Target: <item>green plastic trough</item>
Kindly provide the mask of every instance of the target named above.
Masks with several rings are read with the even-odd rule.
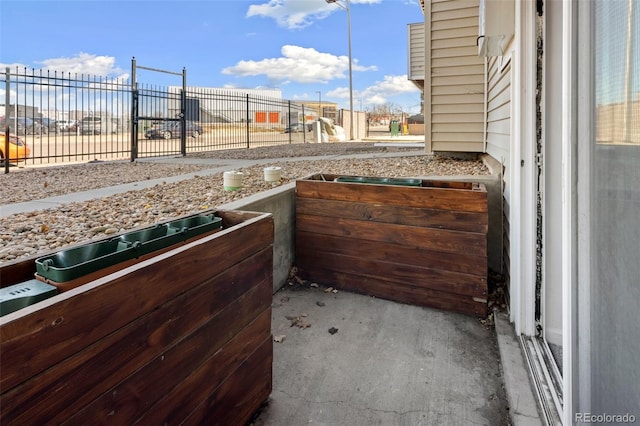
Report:
[[[3,316],[56,295],[58,291],[56,287],[34,279],[26,281],[0,289],[0,316]]]
[[[334,179],[335,182],[352,183],[372,184],[387,185],[407,186],[422,187],[422,180],[418,179],[404,178],[390,178],[370,177],[348,176],[341,176]]]
[[[140,257],[185,241],[198,235],[220,228],[222,224],[222,219],[211,214],[194,216],[130,232],[106,241],[92,243],[61,251],[54,254],[36,259],[36,271],[39,276],[56,283],[64,283],[116,264]]]

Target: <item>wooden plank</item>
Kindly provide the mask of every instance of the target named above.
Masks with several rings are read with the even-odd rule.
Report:
[[[295,261],[300,269],[317,271],[323,270],[363,277],[393,282],[400,286],[408,285],[436,290],[452,294],[461,295],[486,299],[487,295],[487,281],[486,276],[479,276],[396,263],[336,254],[328,252],[309,251]],[[310,275],[311,279],[321,283],[322,276],[317,277]]]
[[[267,216],[271,216],[271,214],[258,213],[249,211],[233,210],[215,210],[210,212],[204,211],[202,214],[214,213],[222,219],[223,227],[226,228],[242,224],[244,222],[249,221],[253,219],[259,218],[263,218]]]
[[[428,188],[443,188],[452,189],[452,188],[471,191],[486,191],[486,187],[482,184],[476,182],[470,181],[439,180],[437,179],[417,179],[415,180],[420,180],[421,186],[419,187]],[[302,180],[307,180],[319,182],[331,182],[340,177],[361,177],[375,179],[379,179],[379,177],[360,176],[342,175],[326,173],[318,173],[310,176]],[[394,186],[394,188],[398,188],[398,186]]]
[[[487,307],[486,300],[479,299],[475,300],[471,297],[462,297],[458,295],[454,295],[428,288],[420,287],[415,287],[410,284],[402,285],[388,281],[320,269],[315,267],[310,270],[298,270],[302,278],[312,277],[315,281],[326,285],[330,285],[341,290],[346,290],[407,304],[430,307],[485,318],[487,313]]]
[[[264,341],[262,345],[235,371],[225,381],[208,399],[189,416],[183,424],[187,425],[244,425],[245,423],[269,395],[272,387],[271,374],[273,355],[273,345],[270,339]]]
[[[466,253],[453,253],[429,250],[422,248],[410,247],[403,245],[365,241],[348,237],[340,237],[316,234],[305,232],[296,232],[296,259],[301,260],[317,251],[328,252],[343,255],[349,255],[361,258],[367,258],[374,261],[392,261],[409,265],[420,266],[478,276],[487,276],[487,258]]]
[[[329,200],[335,200],[370,203],[378,203],[411,207],[473,212],[487,212],[486,190],[476,190],[466,191],[455,189],[424,187],[392,187],[388,185],[376,185],[352,183],[326,182],[307,180],[297,180],[296,185],[296,193],[298,198],[317,198]]]
[[[3,343],[0,353],[0,388],[8,389],[79,351],[90,342],[94,342],[122,327],[142,314],[156,308],[256,252],[272,245],[273,237],[273,221],[270,215],[261,215],[247,221],[128,268],[42,302],[37,309],[27,308],[0,318],[0,339]],[[173,284],[158,287],[157,282],[168,282]]]
[[[251,393],[251,389],[259,388],[263,386],[270,391],[272,378],[271,372],[273,344],[271,335],[260,343],[254,341],[252,345],[244,348],[253,348],[246,356],[244,351],[241,356],[232,356],[239,350],[225,347],[207,362],[200,367],[182,383],[173,389],[161,400],[140,418],[136,420],[135,424],[145,425],[178,424],[197,424],[197,420],[207,417],[207,413],[216,412],[217,406],[216,401],[225,402],[221,389],[226,389],[235,381],[237,386],[243,387],[244,392]],[[249,378],[234,376],[233,371],[255,371],[258,376]],[[222,423],[210,414],[208,423],[202,420],[199,424],[244,424],[240,422]],[[234,412],[234,407],[224,404],[225,409]],[[184,421],[190,414],[191,418],[185,423]],[[259,407],[259,403],[253,410]]]
[[[75,416],[62,423],[68,425],[91,424],[132,424],[176,386],[183,382],[193,370],[193,366],[203,365],[207,362],[233,368],[230,364],[232,360],[242,360],[247,358],[260,342],[270,338],[271,308],[269,307],[238,332],[234,330],[240,325],[239,318],[234,319],[236,304],[231,304],[223,315],[219,315],[183,342],[155,359],[141,370],[104,394]],[[220,341],[233,333],[237,333],[222,347]]]
[[[488,218],[486,213],[459,212],[443,210],[426,209],[393,205],[388,205],[304,198],[298,198],[296,202],[296,215],[315,215],[357,220],[367,220],[371,222],[392,223],[429,228],[447,229],[470,232],[488,232]]]
[[[365,221],[307,215],[296,215],[296,226],[298,231],[337,236],[356,238],[360,240],[376,241],[446,252],[464,252],[478,256],[487,256],[487,243],[486,234],[416,227],[404,225],[381,223],[373,225]]]
[[[3,418],[14,419],[21,424],[43,424],[49,421],[62,421],[122,380],[158,357],[164,356],[175,343],[207,323],[209,337],[222,329],[227,331],[221,338],[207,343],[215,350],[270,305],[272,288],[271,276],[268,272],[272,265],[272,250],[266,250],[229,269],[212,280],[178,297],[150,313],[142,317],[14,389],[3,394],[1,402]],[[166,377],[167,382],[171,382],[171,377]]]

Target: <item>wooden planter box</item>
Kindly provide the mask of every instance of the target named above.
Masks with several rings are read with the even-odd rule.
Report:
[[[0,318],[0,415],[3,424],[178,424],[182,422],[212,424],[244,424],[269,395],[272,384],[272,341],[270,328],[272,292],[273,220],[270,214],[231,211],[217,211],[223,222],[223,230],[180,246]],[[4,286],[31,279],[35,271],[35,257],[0,266],[0,280]]]
[[[488,212],[486,188],[482,184],[462,182],[422,180],[420,187],[373,184],[334,182],[336,175],[320,174],[296,181],[296,263],[302,278],[343,289],[410,304],[433,307],[483,317],[487,314],[487,246]]]

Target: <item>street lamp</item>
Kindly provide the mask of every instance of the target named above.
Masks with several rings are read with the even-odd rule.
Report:
[[[324,0],[330,4],[334,3],[343,9],[346,10],[347,14],[348,40],[349,73],[349,86],[350,108],[350,140],[354,140],[354,128],[353,109],[354,111],[353,102],[353,90],[352,67],[352,62],[351,39],[351,25],[350,4],[350,0],[346,0],[346,6],[339,0]]]
[[[321,95],[321,91],[316,91],[316,94],[317,92],[319,97],[318,112],[318,121],[320,121],[320,118],[322,114],[322,108]]]

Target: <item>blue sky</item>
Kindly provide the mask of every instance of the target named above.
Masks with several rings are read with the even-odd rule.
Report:
[[[349,106],[347,15],[345,10],[324,0],[137,0],[115,1],[71,0],[65,1],[0,0],[0,67],[19,66],[100,76],[130,78],[132,59],[135,55],[138,65],[179,72],[186,67],[188,86],[253,88],[272,87],[281,89],[285,99],[316,100],[320,90],[323,101],[337,102],[342,109]],[[407,24],[424,21],[418,0],[351,0],[351,25],[354,102],[355,109],[371,107],[375,104],[391,103],[409,112],[419,112],[420,92],[407,78]],[[139,82],[162,85],[180,85],[180,77],[140,70],[137,75]]]

